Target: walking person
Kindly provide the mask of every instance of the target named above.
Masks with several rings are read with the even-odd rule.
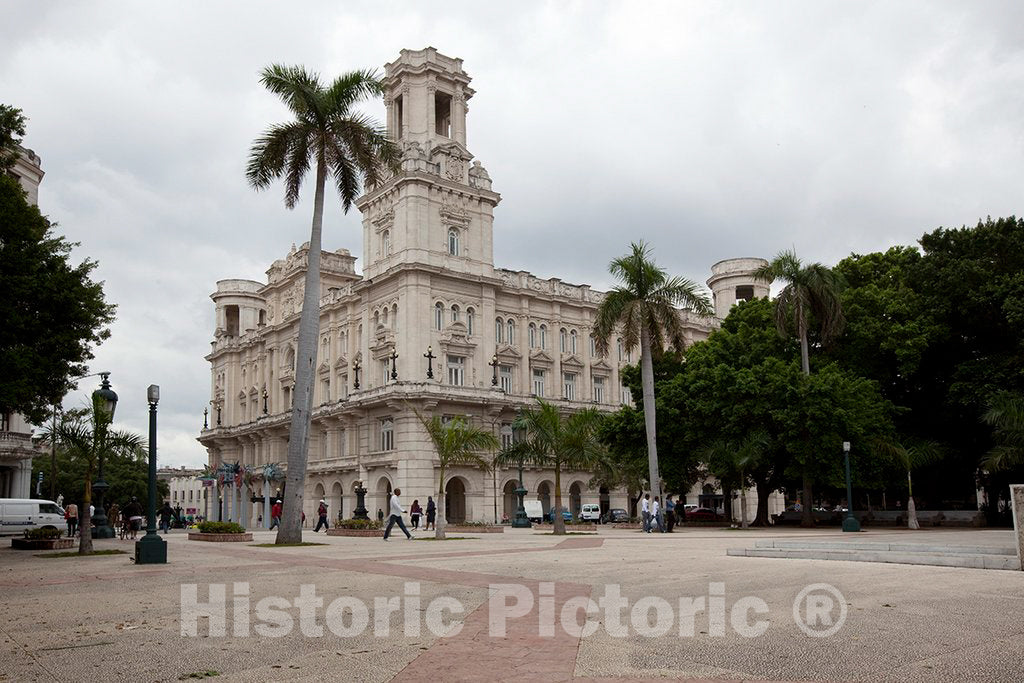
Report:
[[[171,520],[174,514],[174,511],[169,504],[165,500],[163,507],[159,510],[160,520],[160,528],[166,536],[170,528],[171,524]]]
[[[402,490],[395,488],[389,502],[389,520],[383,536],[383,540],[387,541],[389,537],[393,525],[397,523],[399,527],[406,535],[408,540],[414,539],[406,527],[402,518],[404,511],[401,506],[399,497]]]
[[[429,530],[433,524],[433,526],[436,531],[436,505],[431,496],[428,496],[428,500],[426,510],[426,521],[425,530]]]
[[[78,508],[76,504],[72,502],[68,506],[65,511],[65,515],[68,531],[68,537],[74,537],[76,533],[78,522]]]
[[[659,533],[664,531],[659,514],[660,510],[660,505],[659,498],[655,497],[651,510],[651,520],[648,526],[656,526]]]
[[[650,498],[649,494],[644,494],[644,498],[641,502],[642,528],[643,532],[650,533],[651,529]]]
[[[142,516],[142,508],[135,497],[132,497],[131,502],[125,508],[124,512],[128,516],[130,523],[130,540],[136,540],[138,530],[141,528]]]
[[[420,517],[422,513],[422,509],[418,502],[418,499],[413,501],[412,505],[410,508],[410,516],[413,530],[418,530],[418,526]]]
[[[672,533],[675,523],[675,504],[672,499],[671,495],[666,495],[666,532],[668,533]]]
[[[321,499],[318,507],[318,521],[314,530],[314,534],[320,531],[321,526],[324,528],[325,532],[329,529],[328,516],[328,507],[324,499]]]
[[[280,521],[282,512],[282,505],[280,500],[278,498],[273,504],[271,508],[271,523],[268,530],[272,530],[276,527],[280,525]]]

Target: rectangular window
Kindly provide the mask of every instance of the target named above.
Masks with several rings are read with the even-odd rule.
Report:
[[[576,383],[577,373],[563,373],[563,384],[564,392],[563,397],[567,400],[575,400],[576,396]]]
[[[545,374],[544,370],[535,369],[533,372],[533,393],[535,396],[543,398],[544,396]]]
[[[500,386],[503,391],[507,393],[512,393],[512,366],[501,365],[499,369],[500,382]]]
[[[511,447],[513,443],[513,431],[511,423],[503,423],[500,431],[501,437],[501,445],[502,449],[507,449]]]
[[[463,386],[465,382],[465,358],[460,356],[453,356],[449,355],[447,358],[448,368],[448,383],[453,386]]]
[[[188,498],[189,502],[192,502],[193,500],[193,490],[190,489],[188,493]]]
[[[628,387],[624,385],[620,385],[621,397],[621,405],[632,406],[634,405],[631,393]]]
[[[435,92],[434,98],[435,116],[435,134],[451,138],[451,111],[452,97],[447,94],[439,92]]]
[[[595,377],[593,379],[593,399],[595,403],[604,403],[605,380],[604,377]]]
[[[394,439],[393,420],[390,418],[381,419],[380,426],[380,451],[390,451],[394,449]]]
[[[330,384],[329,379],[323,379],[321,382],[321,399],[322,403],[328,403],[330,400]]]
[[[348,375],[343,373],[340,377],[340,386],[339,390],[340,394],[339,399],[346,399],[348,396]]]

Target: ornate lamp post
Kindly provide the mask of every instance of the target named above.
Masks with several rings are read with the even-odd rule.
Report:
[[[268,414],[268,399],[269,395],[267,390],[265,387],[262,392],[263,406],[262,408],[264,416]]]
[[[203,411],[204,419],[203,430],[208,429],[208,408],[204,407],[204,413]]]
[[[514,528],[531,528],[532,524],[526,513],[524,503],[524,497],[527,492],[523,482],[523,471],[524,461],[523,454],[520,453],[518,461],[518,487],[515,492],[517,496],[517,502],[518,504],[515,518],[510,525]],[[513,438],[517,437],[514,431]]]
[[[356,506],[353,512],[353,519],[369,520],[368,512],[365,506],[365,496],[368,490],[363,486],[361,481],[357,481],[355,484],[355,491],[357,498]]]
[[[112,390],[109,380],[109,372],[98,373],[102,378],[101,387],[93,392],[94,405],[98,400],[100,410],[105,411],[105,417],[98,416],[98,432],[95,437],[99,443],[97,480],[92,485],[92,491],[96,501],[95,506],[96,512],[93,518],[95,526],[92,532],[93,538],[114,538],[114,530],[109,526],[104,505],[104,493],[109,487],[104,478],[104,453],[106,446],[106,434],[110,423],[112,423],[118,399],[117,394]]]
[[[861,529],[858,521],[855,517],[853,512],[852,491],[852,485],[849,456],[851,445],[847,440],[842,443],[845,460],[845,469],[847,493],[847,515],[843,522],[842,527],[843,532],[859,532]]]
[[[492,386],[497,386],[498,380],[497,371],[499,364],[497,357],[494,354],[490,363],[488,363],[492,368]]]
[[[354,390],[359,390],[360,386],[359,379],[359,371],[361,366],[358,360],[356,360],[353,365],[354,377],[354,382],[353,386]]]
[[[432,369],[432,360],[437,357],[432,354],[432,347],[428,346],[427,353],[423,354],[428,361],[427,378],[432,380],[434,376]]]
[[[398,356],[397,352],[393,349],[389,357],[392,362],[392,367],[390,375],[391,380],[397,380],[398,377],[396,367],[396,361]]]
[[[157,465],[156,451],[157,433],[157,405],[159,398],[159,387],[155,385],[149,385],[147,392],[149,407],[149,464],[147,532],[143,538],[136,542],[136,564],[162,564],[167,562],[167,549],[166,542],[157,534],[156,525]]]
[[[222,423],[222,408],[219,402],[216,406],[217,417],[216,421],[216,425],[219,427]]]

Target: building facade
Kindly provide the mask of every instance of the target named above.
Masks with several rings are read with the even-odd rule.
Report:
[[[637,352],[615,339],[607,355],[598,354],[591,332],[603,294],[588,287],[493,266],[493,212],[501,200],[486,169],[469,152],[466,140],[467,103],[474,93],[461,61],[428,49],[403,52],[385,70],[388,133],[404,151],[399,174],[362,195],[357,204],[363,216],[363,268],[360,276],[347,249],[322,253],[320,327],[304,510],[311,518],[320,498],[328,501],[331,518],[352,516],[357,482],[366,486],[369,514],[386,509],[390,490],[401,487],[406,504],[438,494],[438,462],[418,415],[463,416],[492,430],[505,444],[512,439],[511,424],[518,410],[542,397],[567,411],[593,406],[609,412],[632,400],[621,381],[621,369],[639,360]],[[305,244],[269,267],[266,281],[220,280],[213,295],[217,324],[210,354],[212,420],[198,438],[209,451],[210,466],[236,462],[250,466],[285,462],[295,368],[295,354],[308,248]],[[517,472],[448,469],[444,504],[449,521],[495,521],[514,516]],[[712,278],[716,302],[767,294],[767,285],[751,281],[748,261],[717,263]],[[563,504],[575,513],[584,502],[627,508],[626,492],[589,489],[590,472],[562,472]],[[553,472],[528,467],[523,485],[548,511],[555,501]],[[688,344],[706,338],[718,322],[681,309]],[[237,515],[241,522],[255,520],[258,508],[245,503]]]
[[[204,472],[202,470],[180,467],[178,468],[160,468],[157,472],[158,479],[168,482],[169,496],[166,500],[175,509],[180,507],[184,516],[194,518],[200,516],[207,518],[216,505],[216,490],[212,483],[197,478]]]
[[[0,414],[0,498],[29,498],[32,490],[32,458],[40,454],[38,447],[32,440],[32,426],[18,413],[9,412]],[[44,175],[39,157],[31,150],[19,147],[19,156],[8,173],[18,180],[27,195],[27,200],[34,205],[38,205],[38,189]]]

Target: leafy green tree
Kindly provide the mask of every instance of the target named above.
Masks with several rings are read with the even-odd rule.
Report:
[[[439,477],[437,493],[437,507],[435,523],[435,538],[445,539],[445,486],[446,472],[449,467],[460,465],[467,465],[486,470],[490,469],[490,463],[482,453],[498,450],[499,443],[494,434],[489,430],[478,428],[470,424],[461,416],[456,416],[447,421],[436,415],[428,419],[416,411],[417,416],[427,431],[439,460]]]
[[[0,171],[6,171],[13,167],[17,160],[19,153],[18,148],[22,138],[25,134],[25,125],[26,119],[22,112],[22,110],[5,104],[0,104]]]
[[[140,436],[127,431],[110,429],[112,417],[106,410],[101,398],[94,396],[87,411],[72,414],[58,425],[52,435],[58,445],[58,449],[73,461],[83,466],[82,499],[83,504],[79,510],[81,528],[79,554],[92,553],[91,518],[89,507],[92,502],[91,493],[93,474],[101,453],[106,464],[118,456],[130,458],[141,457],[140,453],[145,446],[145,440]]]
[[[0,293],[0,379],[0,412],[20,412],[34,424],[42,422],[50,405],[59,402],[72,385],[74,379],[86,374],[86,362],[93,357],[92,348],[108,337],[116,306],[105,302],[102,284],[90,279],[97,262],[85,258],[77,267],[71,263],[71,249],[78,245],[54,234],[50,222],[26,200],[23,190],[13,178],[0,174]]]
[[[677,307],[681,305],[699,315],[711,315],[712,307],[707,295],[699,291],[696,284],[681,277],[671,277],[654,263],[646,245],[642,242],[631,244],[631,254],[612,261],[608,269],[621,283],[610,291],[600,305],[596,315],[594,334],[599,354],[607,353],[610,341],[616,330],[620,330],[626,348],[641,347],[642,400],[649,465],[649,483],[655,499],[662,496],[658,457],[653,361],[654,355],[662,353],[668,345],[680,351],[685,347],[684,329]]]
[[[332,177],[345,213],[352,206],[363,186],[372,187],[380,183],[388,172],[398,172],[399,152],[375,121],[354,109],[364,98],[380,96],[383,92],[382,82],[370,71],[351,71],[325,86],[317,75],[297,66],[270,65],[261,72],[261,83],[285,103],[294,117],[292,121],[272,126],[253,144],[246,172],[248,182],[257,190],[264,190],[281,177],[285,182],[285,206],[291,210],[297,204],[302,183],[311,166],[315,167],[315,195],[303,300],[299,328],[293,404],[288,448],[284,511],[276,542],[280,544],[301,542],[301,513],[307,461],[311,412],[313,371],[316,361],[319,318],[321,240],[325,191],[328,175]]]
[[[537,398],[538,404],[536,408],[523,407],[513,423],[513,429],[525,435],[523,439],[502,450],[494,459],[500,466],[513,466],[522,460],[554,471],[555,500],[552,516],[555,535],[565,535],[565,526],[562,516],[561,473],[563,469],[593,472],[606,457],[606,452],[598,437],[598,432],[603,416],[596,409],[588,408],[565,415],[555,406]]]
[[[920,528],[916,513],[916,506],[913,496],[912,470],[939,460],[942,454],[941,447],[935,442],[919,442],[906,444],[887,440],[879,440],[876,446],[877,450],[896,459],[902,469],[906,471],[908,494],[907,510],[908,514],[908,528],[915,530]]]
[[[751,431],[740,442],[721,438],[713,440],[701,449],[700,454],[708,463],[709,470],[723,483],[723,490],[729,490],[724,482],[736,481],[740,489],[741,511],[741,528],[748,528],[746,493],[748,485],[748,473],[771,448],[771,438],[765,431]],[[726,509],[732,507],[726,502]]]
[[[986,455],[982,463],[985,468],[994,471],[1004,470],[1014,466],[1024,465],[1024,396],[1005,392],[994,397],[983,417],[984,422],[993,427],[996,444]]]
[[[782,251],[773,261],[754,271],[754,277],[766,281],[783,280],[786,284],[775,300],[775,320],[780,335],[789,336],[795,332],[800,344],[801,367],[804,374],[810,376],[809,353],[809,334],[813,326],[818,338],[822,344],[827,344],[842,333],[845,322],[841,305],[840,294],[843,283],[836,273],[819,263],[804,265],[797,257],[794,251]],[[813,495],[813,480],[808,471],[803,474],[803,525],[814,525],[810,501]]]

